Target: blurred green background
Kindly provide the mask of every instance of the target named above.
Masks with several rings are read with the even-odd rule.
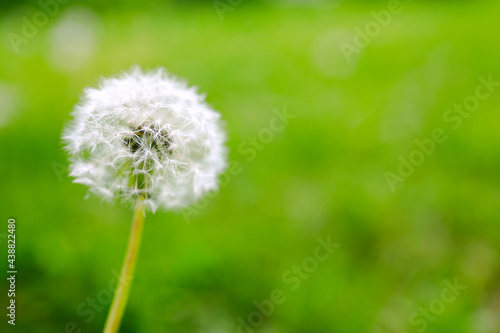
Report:
[[[1,190],[0,194],[2,266],[5,277],[7,219],[13,217],[17,220],[17,326],[11,327],[2,313],[1,332],[101,332],[109,305],[109,285],[122,263],[130,227],[131,209],[106,203],[93,196],[85,200],[87,189],[70,181],[60,135],[83,88],[95,84],[99,77],[116,74],[137,64],[147,69],[163,66],[207,94],[207,101],[224,116],[229,137],[230,159],[239,168],[226,178],[219,192],[187,212],[160,212],[148,215],[136,275],[121,332],[261,332],[266,333],[381,332],[500,333],[500,230],[500,138],[498,134],[500,91],[491,93],[455,130],[444,118],[446,111],[475,93],[480,76],[500,81],[499,1],[401,1],[400,9],[348,62],[339,46],[353,43],[358,30],[376,22],[372,12],[387,10],[390,2],[380,1],[222,1],[226,9],[217,11],[212,1],[160,2],[68,1],[14,51],[12,33],[22,37],[23,25],[43,9],[34,1],[1,3],[0,94]],[[414,141],[428,139],[435,128],[442,128],[447,138],[412,174],[392,188],[386,179],[386,172],[397,174],[401,155],[406,159],[418,148]],[[341,246],[303,278],[296,290],[291,290],[290,269],[308,262],[317,247],[317,237],[328,238]],[[242,150],[268,128],[277,108],[296,117],[255,151],[255,159]],[[274,289],[282,290],[287,299],[269,315],[257,315],[255,301],[266,303]],[[443,302],[448,286],[455,281],[467,287],[449,303]],[[6,307],[7,286],[2,278],[2,308]],[[250,316],[252,325],[238,327]]]

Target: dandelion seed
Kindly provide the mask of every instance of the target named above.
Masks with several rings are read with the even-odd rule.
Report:
[[[106,199],[119,198],[126,202],[134,203],[138,199],[143,199],[152,212],[158,207],[169,209],[182,208],[201,198],[206,192],[217,189],[217,178],[226,166],[225,135],[221,127],[220,115],[208,107],[203,97],[183,82],[174,78],[161,68],[147,73],[135,68],[117,78],[103,79],[98,88],[86,89],[81,102],[73,112],[74,120],[65,131],[63,136],[71,157],[71,175],[77,183],[86,183],[92,192]],[[169,200],[174,195],[176,200]]]
[[[85,89],[81,103],[73,111],[73,120],[64,132],[63,138],[71,157],[70,176],[75,178],[74,182],[89,186],[91,192],[106,200],[118,199],[123,202],[136,203],[131,233],[120,279],[107,319],[104,333],[114,333],[118,331],[130,290],[130,283],[135,267],[143,227],[145,207],[154,212],[160,207],[171,209],[184,207],[199,199],[209,191],[217,189],[217,178],[226,166],[225,136],[220,123],[220,115],[208,107],[201,95],[181,81],[171,76],[163,69],[145,73],[137,67],[119,77],[103,79],[98,88]]]

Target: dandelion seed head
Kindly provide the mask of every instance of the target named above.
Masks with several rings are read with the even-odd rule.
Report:
[[[141,198],[152,212],[161,207],[167,209],[182,208],[196,201],[209,191],[217,190],[217,179],[226,166],[225,134],[221,125],[220,115],[205,103],[204,96],[197,93],[196,89],[170,75],[162,68],[149,72],[145,72],[136,67],[118,77],[101,79],[98,88],[85,89],[81,102],[74,108],[72,121],[62,135],[71,156],[70,176],[75,178],[74,182],[89,186],[90,191],[107,200],[118,198],[125,202],[134,202]]]

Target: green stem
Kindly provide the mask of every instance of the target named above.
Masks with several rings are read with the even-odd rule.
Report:
[[[133,220],[128,246],[120,277],[120,278],[106,322],[104,333],[116,333],[118,331],[127,302],[135,268],[141,240],[144,221],[144,208],[142,200],[138,200],[135,210]]]

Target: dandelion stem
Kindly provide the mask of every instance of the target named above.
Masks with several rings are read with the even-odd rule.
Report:
[[[135,268],[141,240],[144,221],[144,208],[142,200],[138,200],[135,210],[125,259],[122,268],[120,278],[106,322],[104,333],[116,333],[118,331],[127,302]]]

